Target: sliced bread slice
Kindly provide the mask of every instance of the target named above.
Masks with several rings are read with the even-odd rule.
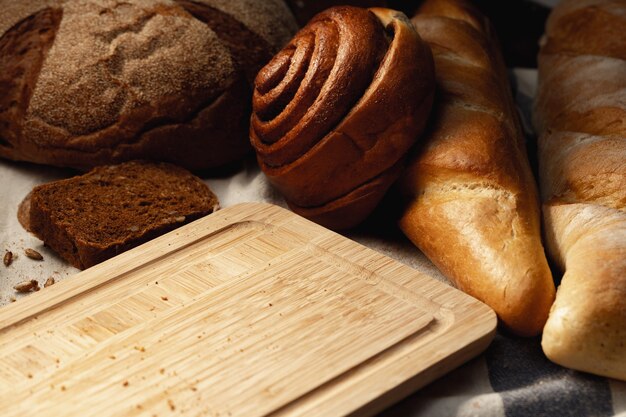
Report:
[[[85,269],[185,224],[211,213],[220,207],[218,199],[202,181],[184,169],[167,163],[152,163],[140,161],[132,161],[123,164],[98,167],[83,175],[38,186],[29,194],[21,205],[19,217],[23,226],[75,267]]]

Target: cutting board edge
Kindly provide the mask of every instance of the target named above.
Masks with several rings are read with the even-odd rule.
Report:
[[[63,281],[54,286],[0,309],[0,334],[8,328],[38,315],[73,297],[67,294],[67,288],[74,291],[77,296],[90,289],[94,281],[100,285],[106,285],[110,280],[128,273],[150,261],[169,253],[166,247],[169,240],[182,233],[188,233],[196,236],[196,241],[205,235],[219,232],[234,222],[259,221],[277,216],[296,216],[288,210],[266,203],[242,203],[224,209],[182,227],[151,241],[162,246],[161,251],[155,252],[150,260],[134,256],[141,247],[135,248],[101,264],[77,274],[70,280]],[[464,346],[459,346],[441,355],[448,358],[450,364],[443,368],[440,363],[421,370],[406,381],[388,390],[372,395],[367,407],[353,408],[340,415],[371,415],[370,410],[381,409],[405,396],[407,392],[412,392],[464,362],[477,355],[487,347],[495,333],[496,323],[495,314],[486,305],[457,289],[451,287],[405,265],[400,263],[402,269],[411,271],[422,280],[428,279],[430,284],[446,294],[446,299],[454,299],[452,304],[441,305],[450,311],[454,319],[448,331],[450,336],[459,333],[471,318],[461,313],[472,305],[483,317],[481,327],[472,328],[471,342]],[[98,275],[107,275],[103,272],[111,271],[111,265],[119,264],[120,260],[124,260],[122,270],[116,265],[115,278],[97,280]],[[385,256],[356,242],[350,241],[363,249],[380,257]],[[256,213],[243,215],[239,212],[243,207],[245,212],[253,211]],[[210,227],[199,227],[205,222],[213,222]],[[91,276],[96,276],[91,279],[83,279]]]
[[[440,362],[432,365],[413,377],[383,394],[375,398],[369,403],[362,406],[352,412],[346,414],[346,416],[355,417],[371,417],[404,399],[429,384],[440,378],[478,356],[486,350],[494,339],[497,327],[494,322],[492,330],[468,344],[458,349],[446,358],[446,366],[442,367]],[[494,320],[497,324],[494,313]]]
[[[168,241],[175,239],[180,233],[188,233],[196,237],[187,246],[229,227],[233,222],[228,216],[231,212],[235,213],[235,218],[242,216],[237,215],[240,208],[251,207],[257,207],[263,210],[277,208],[288,211],[272,204],[255,202],[249,202],[238,204],[219,210],[162,235],[94,266],[79,272],[66,279],[10,304],[0,307],[0,334],[9,328],[56,307],[61,303],[115,280],[128,273],[170,253],[166,249]],[[142,248],[149,244],[160,248],[150,258],[140,257],[135,255],[142,252]],[[115,273],[108,276],[104,273],[118,263],[124,265],[123,269],[116,268]],[[195,228],[217,219],[216,224],[211,224],[209,229]],[[247,216],[243,216],[237,222],[244,221]],[[198,230],[202,230],[206,233],[200,236]],[[102,279],[96,279],[100,275]]]
[[[92,267],[77,273],[69,278],[10,304],[0,307],[0,335],[9,328],[56,307],[60,303],[106,284],[169,253],[168,242],[176,239],[179,234],[187,233],[194,238],[187,246],[207,237],[218,233],[236,222],[250,221],[258,221],[277,216],[295,216],[315,227],[348,240],[362,249],[379,257],[385,257],[385,255],[303,218],[284,208],[264,202],[244,202],[217,211],[165,234]],[[474,301],[488,309],[484,303],[457,289],[439,281],[396,260],[406,270],[410,270],[432,281],[434,285],[453,290],[456,294]],[[150,258],[139,256],[147,244],[158,247]],[[243,215],[239,212],[254,208],[254,213]],[[115,269],[115,273],[108,276],[105,272]],[[209,228],[197,226],[205,226],[205,222],[209,224]],[[124,265],[121,269],[118,264]]]
[[[412,347],[412,351],[396,360],[395,367],[404,373],[405,381],[400,384],[388,384],[377,392],[371,390],[371,385],[367,386],[368,394],[359,392],[361,400],[365,394],[370,396],[368,403],[355,406],[338,392],[322,395],[323,401],[318,398],[314,401],[322,404],[307,404],[307,397],[319,396],[321,390],[327,389],[334,382],[342,389],[350,389],[353,396],[359,389],[358,384],[362,384],[361,389],[376,376],[374,371],[368,372],[369,361],[360,365],[356,372],[363,371],[364,375],[354,384],[348,387],[340,382],[333,381],[308,393],[304,396],[267,415],[273,417],[286,417],[307,416],[313,413],[323,413],[314,415],[326,415],[364,417],[371,416],[397,402],[426,385],[479,355],[488,348],[495,336],[497,327],[497,318],[494,311],[479,301],[462,293],[462,296],[469,297],[469,302],[479,307],[473,316],[458,315],[452,310],[455,320],[447,330],[445,337],[453,341],[445,346],[451,349],[438,351],[436,363],[426,366],[413,358],[414,352],[422,349],[422,345]],[[479,320],[482,325],[472,327],[472,331],[469,335],[464,329],[468,322]],[[467,339],[471,340],[467,343],[458,343],[459,332]],[[440,332],[432,337],[439,338]],[[378,356],[385,355],[382,351]]]

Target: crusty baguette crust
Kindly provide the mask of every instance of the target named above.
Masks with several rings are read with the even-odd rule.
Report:
[[[565,0],[554,9],[548,21],[539,60],[539,84],[534,119],[539,135],[540,180],[548,251],[565,272],[542,337],[542,347],[549,359],[564,366],[626,381],[626,33],[626,5],[623,1],[607,0]]]
[[[426,2],[413,20],[420,34],[431,46],[435,60],[437,82],[439,87],[434,116],[424,147],[413,156],[400,187],[409,199],[399,224],[404,232],[458,287],[486,303],[495,310],[504,326],[517,334],[528,336],[539,334],[545,322],[555,291],[541,241],[539,207],[536,187],[529,165],[502,58],[488,22],[468,2],[451,0],[432,0]]]
[[[544,205],[544,213],[549,251],[564,265],[565,272],[542,337],[542,346],[545,353],[552,361],[567,367],[619,379],[626,380],[626,249],[626,218],[624,212],[596,204],[577,203],[571,204],[552,203]]]

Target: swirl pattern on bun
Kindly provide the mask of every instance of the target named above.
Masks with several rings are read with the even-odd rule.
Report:
[[[402,169],[404,157],[424,129],[432,105],[434,90],[434,69],[430,49],[421,39],[407,18],[402,13],[387,9],[366,9],[344,6],[329,9],[313,18],[256,76],[250,137],[261,167],[271,183],[280,191],[293,211],[330,228],[339,229],[352,227],[359,223],[373,210]]]

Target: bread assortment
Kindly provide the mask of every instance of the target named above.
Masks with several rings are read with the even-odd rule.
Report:
[[[540,196],[528,161],[525,143],[496,35],[488,20],[467,0],[425,0],[411,22],[403,13],[385,8],[329,7],[332,2],[265,0],[28,0],[21,2],[0,0],[0,158],[90,170],[87,174],[35,187],[19,208],[20,222],[74,267],[85,269],[219,208],[218,199],[200,179],[188,172],[229,164],[254,149],[261,170],[294,212],[332,229],[347,229],[365,220],[394,183],[405,200],[398,226],[456,286],[494,308],[503,327],[520,336],[542,335],[543,350],[552,361],[567,367],[626,380],[626,55],[626,3],[616,0],[563,0],[549,18],[539,57],[539,85],[533,121],[538,132]],[[564,275],[555,300],[555,288],[542,243],[540,199],[543,203],[546,249]],[[27,292],[39,289],[36,279],[16,285]],[[389,3],[385,1],[351,1],[365,7]],[[298,32],[290,7],[304,27]],[[12,264],[12,251],[2,259],[6,267]]]
[[[623,1],[591,0],[567,0],[557,6],[549,17],[539,59],[539,84],[535,112],[535,123],[539,136],[539,172],[548,252],[564,272],[556,299],[543,333],[542,346],[546,355],[553,361],[564,366],[610,377],[626,380],[626,35],[626,5]]]
[[[296,24],[287,6],[280,0],[201,0],[197,1],[143,0],[114,1],[110,0],[26,0],[22,1],[0,0],[0,157],[82,169],[138,158],[171,162],[195,171],[223,165],[241,158],[251,151],[248,139],[251,85],[256,73],[295,32]]]
[[[400,222],[401,229],[458,287],[492,307],[505,327],[518,334],[528,336],[539,334],[546,320],[555,290],[541,240],[539,203],[535,184],[527,158],[522,134],[509,88],[504,65],[492,30],[488,23],[468,2],[460,0],[430,0],[425,2],[413,21],[422,38],[429,43],[434,54],[438,92],[431,123],[423,144],[411,158],[399,185],[407,201]]]
[[[434,91],[434,79],[431,53],[403,13],[385,9],[366,9],[344,6],[329,9],[313,18],[258,74],[255,83],[250,137],[261,168],[269,180],[281,193],[293,211],[330,228],[341,229],[356,225],[371,212],[400,173],[405,155],[423,130],[429,115]]]
[[[184,169],[167,163],[153,163],[138,161],[130,161],[119,165],[103,166],[94,169],[86,174],[45,184],[34,188],[21,205],[20,219],[25,228],[35,235],[72,265],[81,269],[87,268],[212,212],[219,207],[218,199],[202,181]]]

